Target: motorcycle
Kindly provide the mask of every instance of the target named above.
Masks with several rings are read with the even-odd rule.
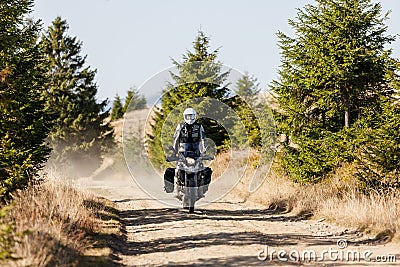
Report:
[[[211,176],[212,170],[208,167],[204,167],[203,161],[215,159],[213,157],[206,155],[200,155],[191,151],[185,151],[178,154],[178,156],[171,156],[167,157],[167,162],[172,162],[177,161],[176,168],[168,168],[164,175],[164,188],[167,193],[172,193],[174,189],[174,177],[177,177],[177,193],[176,197],[182,201],[183,209],[189,209],[189,213],[194,213],[195,202],[203,197],[206,192],[211,181]]]

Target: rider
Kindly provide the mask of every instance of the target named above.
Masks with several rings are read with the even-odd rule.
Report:
[[[204,129],[202,125],[196,122],[196,118],[197,114],[193,108],[186,108],[183,114],[184,122],[179,124],[176,129],[174,135],[173,140],[173,144],[174,154],[179,153],[190,154],[194,157],[198,157],[206,153],[205,138],[205,133]],[[176,179],[174,182],[175,185],[174,190],[176,195],[178,195],[177,185],[177,181]],[[177,175],[174,176],[177,179]]]
[[[204,129],[202,125],[196,122],[196,118],[197,114],[193,108],[186,108],[183,114],[184,122],[178,125],[175,131],[173,139],[173,148],[175,153],[180,152],[191,151],[195,153],[197,157],[199,153],[201,154],[205,153],[206,149],[205,144],[205,133]]]

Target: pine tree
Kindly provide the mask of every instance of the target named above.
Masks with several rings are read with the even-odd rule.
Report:
[[[0,121],[0,199],[7,197],[15,190],[25,188],[35,176],[47,159],[50,149],[44,144],[49,131],[51,118],[48,113],[41,96],[45,81],[44,75],[46,71],[42,56],[37,45],[37,41],[41,23],[27,19],[28,14],[32,11],[33,1],[29,0],[10,1],[1,1],[0,6],[0,105],[1,112]]]
[[[195,105],[199,108],[198,112],[205,109],[214,110],[213,103],[205,101],[201,103],[203,99],[214,99],[220,101],[225,101],[229,91],[223,84],[230,72],[222,72],[222,63],[217,60],[218,50],[209,51],[209,38],[201,31],[199,31],[193,46],[194,52],[189,51],[183,57],[183,62],[172,60],[178,72],[177,74],[171,73],[172,78],[174,82],[168,85],[164,92],[161,102],[161,108],[155,112],[155,121],[150,139],[150,157],[157,166],[164,162],[164,151],[161,143],[161,139],[171,141],[175,129],[177,124],[183,120],[182,116],[183,110],[191,105]],[[204,126],[208,138],[212,139],[220,148],[228,138],[227,133],[221,125],[216,121],[207,118],[203,118],[198,121]],[[176,119],[166,123],[166,119],[173,110]],[[169,135],[162,139],[161,132],[163,128],[165,132]],[[187,101],[191,103],[183,106],[179,105]],[[163,146],[171,145],[170,142]]]
[[[119,98],[118,94],[117,94],[113,103],[113,105],[111,113],[111,121],[113,121],[122,118],[124,113],[120,97]]]
[[[386,27],[383,23],[387,17],[381,15],[381,4],[374,4],[369,0],[317,0],[317,5],[308,5],[298,12],[297,20],[289,20],[297,35],[294,39],[282,33],[278,33],[279,41],[282,52],[282,64],[279,72],[280,78],[272,84],[273,91],[278,94],[279,106],[284,111],[275,115],[278,125],[278,131],[288,137],[284,145],[282,162],[295,181],[316,181],[332,171],[342,162],[354,160],[353,148],[354,144],[350,134],[353,129],[359,126],[360,121],[366,113],[380,109],[380,97],[391,95],[391,90],[388,86],[387,74],[394,71],[394,62],[390,57],[391,51],[384,48],[393,41],[394,37],[385,35]]]
[[[139,91],[134,88],[130,88],[132,89],[128,90],[124,105],[123,110],[122,110],[124,114],[127,112],[135,110],[138,110],[146,108],[146,98],[142,95],[139,92]]]
[[[257,103],[260,98],[259,94],[261,90],[259,87],[258,79],[246,72],[236,83],[236,87],[234,91],[237,95],[233,98],[232,98],[229,104],[235,111],[240,118],[240,125],[235,124],[234,131],[235,142],[240,146],[248,144],[254,147],[259,147],[261,144],[261,136],[260,127],[257,120],[254,110],[257,109],[257,105],[262,103]],[[241,124],[245,127],[246,133],[241,132]]]
[[[68,168],[69,175],[87,175],[101,163],[102,152],[112,144],[112,127],[103,121],[110,115],[106,110],[107,100],[96,103],[97,86],[94,81],[96,72],[89,67],[85,67],[86,56],[82,57],[81,52],[82,43],[75,37],[67,36],[68,24],[58,16],[42,37],[41,46],[49,66],[47,90],[45,94],[47,105],[57,117],[55,121],[55,126],[51,132],[49,141],[53,150],[52,160],[53,166],[61,165]]]
[[[258,97],[261,90],[259,86],[259,84],[258,79],[246,72],[245,73],[242,78],[237,81],[236,86],[235,93],[241,97],[247,102],[252,102],[256,101]]]

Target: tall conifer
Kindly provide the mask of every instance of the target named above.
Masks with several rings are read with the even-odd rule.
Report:
[[[51,119],[45,107],[44,102],[41,96],[45,81],[44,75],[46,71],[42,56],[37,45],[37,41],[40,28],[40,23],[27,19],[27,15],[32,11],[33,1],[29,0],[14,1],[0,1],[0,115],[0,199],[8,196],[12,191],[26,187],[47,159],[50,149],[44,142],[48,134],[51,123]]]
[[[393,73],[395,66],[390,50],[386,49],[386,45],[394,41],[394,37],[385,34],[387,28],[384,23],[388,15],[382,15],[382,6],[369,0],[316,0],[316,5],[307,5],[298,11],[297,19],[288,21],[296,33],[296,37],[290,37],[282,33],[278,33],[280,47],[282,52],[281,67],[279,72],[280,78],[272,83],[272,90],[278,94],[279,105],[283,112],[275,115],[278,122],[278,131],[288,137],[284,146],[282,160],[289,173],[297,181],[316,181],[333,170],[341,162],[354,160],[354,141],[350,134],[354,128],[360,127],[361,119],[368,113],[380,110],[381,96],[388,97],[392,93],[387,73]]]
[[[217,60],[218,50],[210,51],[209,38],[200,30],[193,44],[193,51],[188,51],[183,57],[183,62],[173,61],[178,73],[171,73],[173,84],[171,84],[164,90],[164,94],[161,101],[161,108],[156,111],[152,134],[150,138],[150,155],[153,161],[160,165],[164,160],[164,153],[161,144],[161,132],[166,119],[170,112],[180,105],[180,104],[193,99],[213,99],[224,102],[230,90],[224,84],[230,72],[222,72],[222,63]],[[228,138],[227,133],[222,126],[212,119],[204,118],[199,121],[203,124],[207,137],[213,140],[217,146],[222,146]],[[171,125],[170,130],[170,138],[171,142],[176,125]],[[182,121],[183,117],[178,117]]]
[[[117,95],[115,97],[113,104],[112,110],[111,113],[111,120],[113,121],[122,118],[124,113],[122,103],[120,98],[117,93]]]
[[[143,94],[142,96],[139,92],[139,91],[133,88],[132,88],[128,90],[125,100],[123,108],[123,113],[129,112],[130,111],[142,109],[146,108],[146,99]]]
[[[78,41],[76,37],[72,37],[67,34],[68,26],[67,22],[58,16],[42,37],[41,46],[49,67],[47,75],[49,79],[45,96],[47,101],[47,105],[56,116],[55,125],[50,134],[50,144],[53,149],[52,162],[56,166],[60,165],[68,167],[71,175],[83,174],[87,175],[100,164],[103,150],[112,144],[112,127],[104,121],[110,113],[106,110],[107,100],[98,103],[96,99],[97,86],[94,80],[96,71],[85,65],[87,56],[81,56],[82,42]]]

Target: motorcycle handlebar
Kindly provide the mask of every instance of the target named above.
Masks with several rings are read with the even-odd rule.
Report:
[[[179,157],[175,156],[167,156],[166,159],[167,163],[168,162],[178,161],[179,159]]]
[[[169,162],[177,161],[181,158],[177,156],[175,156],[171,155],[173,156],[168,156],[166,157],[166,161]],[[205,156],[201,156],[197,159],[206,160],[213,160],[214,158],[214,157],[207,155],[203,155]]]
[[[201,156],[201,159],[204,160],[213,160],[214,158],[214,157],[207,155]]]

